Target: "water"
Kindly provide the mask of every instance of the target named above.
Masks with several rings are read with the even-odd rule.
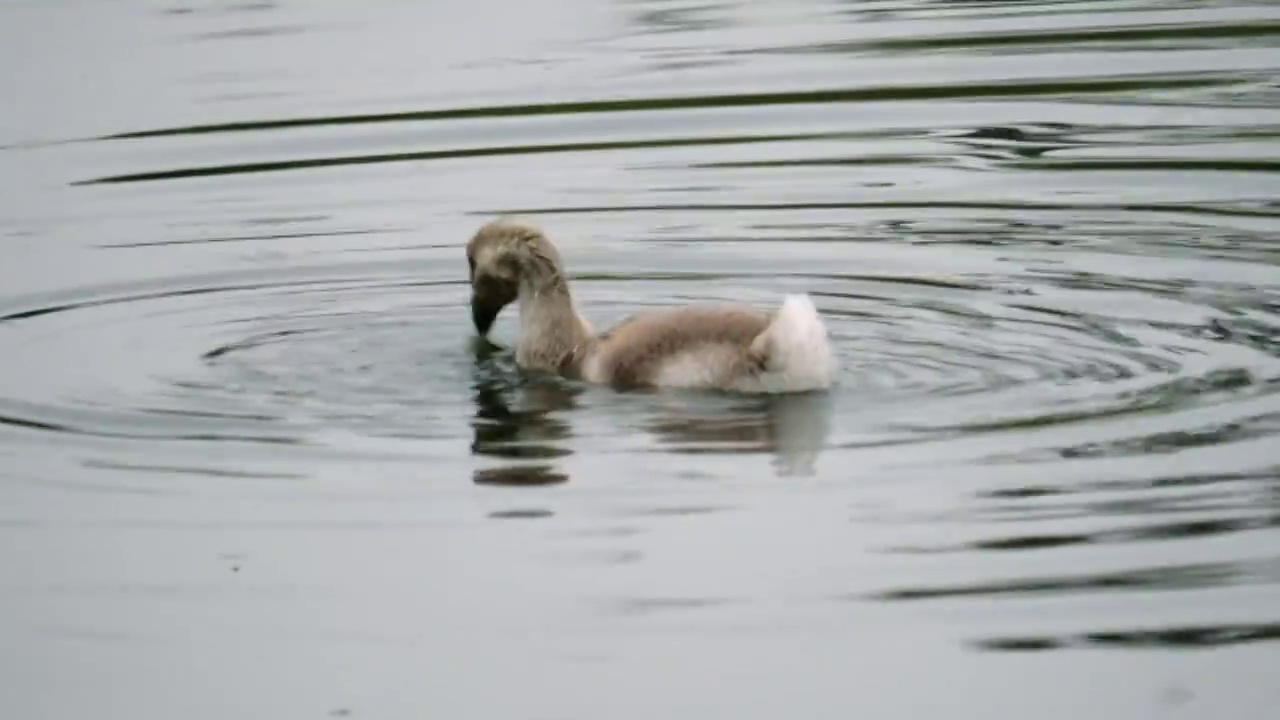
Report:
[[[1280,83],[1280,8],[1268,2],[1049,2],[559,0],[537,3],[33,2],[0,4],[0,278],[0,604],[4,714],[24,718],[416,717],[629,718],[674,717],[1267,717],[1280,698],[1272,679],[1280,628]],[[789,291],[810,292],[828,321],[844,368],[828,396],[767,399],[676,393],[630,394],[519,378],[508,351],[480,348],[470,335],[463,241],[497,212],[517,212],[540,223],[562,248],[585,312],[600,327],[639,309],[729,298],[769,306]],[[495,334],[509,344],[514,318],[503,317]]]

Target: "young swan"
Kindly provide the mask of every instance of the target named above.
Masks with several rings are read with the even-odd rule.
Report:
[[[836,368],[825,327],[807,295],[789,295],[774,314],[739,305],[699,306],[643,313],[627,319],[599,336],[575,307],[558,251],[539,229],[503,218],[482,226],[468,243],[466,249],[470,270],[472,319],[479,335],[487,335],[500,311],[513,301],[520,301],[520,335],[516,350],[516,363],[524,369],[549,372],[621,388],[652,386],[703,388],[762,393],[802,392],[830,387]]]

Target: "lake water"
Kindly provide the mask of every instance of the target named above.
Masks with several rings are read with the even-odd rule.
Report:
[[[1280,5],[1262,0],[969,1],[883,0],[516,0],[335,2],[6,0],[0,4],[0,562],[0,708],[10,718],[981,718],[1266,718],[1280,703],[1280,181]],[[463,242],[499,212],[532,218],[561,246],[584,312],[599,328],[641,309],[729,299],[770,307],[788,292],[810,292],[828,324],[843,368],[831,393],[773,399],[670,392],[628,394],[519,376],[508,351],[477,348],[470,323]],[[517,329],[509,310],[495,334],[508,347]]]

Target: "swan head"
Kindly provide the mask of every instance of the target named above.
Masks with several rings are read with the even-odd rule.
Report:
[[[470,274],[472,319],[478,334],[486,336],[502,309],[519,297],[522,290],[533,292],[564,284],[559,253],[540,230],[530,225],[507,219],[498,219],[483,225],[468,242],[466,248]]]

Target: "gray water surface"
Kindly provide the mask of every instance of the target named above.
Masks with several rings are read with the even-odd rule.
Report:
[[[0,4],[0,566],[0,711],[8,718],[1029,718],[1272,717],[1280,698],[1280,123],[1280,6],[1262,0],[1069,2],[575,0],[363,3],[8,0]],[[513,366],[514,312],[499,320],[496,350],[473,341],[462,243],[498,212],[536,220],[562,248],[584,313],[600,328],[641,309],[732,299],[771,307],[787,292],[810,292],[829,326],[843,370],[828,394],[767,399],[675,392],[627,393],[521,376]]]

